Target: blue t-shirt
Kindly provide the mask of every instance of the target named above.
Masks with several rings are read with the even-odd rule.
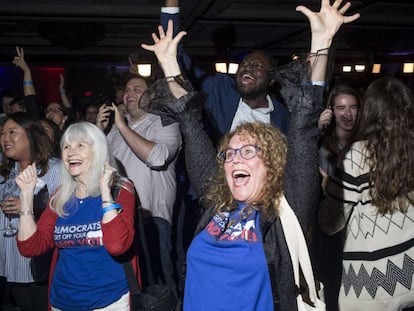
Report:
[[[206,228],[195,237],[191,244],[187,254],[187,268],[184,297],[184,310],[194,311],[211,310],[238,310],[259,311],[273,310],[273,302],[268,267],[263,248],[259,222],[260,214],[255,210],[243,217],[245,205],[239,204],[239,208],[234,211],[215,215]]]
[[[59,252],[51,286],[50,301],[53,306],[64,311],[86,311],[107,306],[118,300],[129,291],[122,263],[116,262],[110,255],[103,246],[101,225],[102,213],[102,201],[100,196],[72,200],[73,205],[65,204],[65,211],[70,215],[63,217],[59,217],[56,222],[54,234],[55,244]]]

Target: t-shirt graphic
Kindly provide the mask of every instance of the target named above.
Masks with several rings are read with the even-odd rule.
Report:
[[[216,214],[212,219],[206,228],[207,232],[218,240],[226,240],[230,241],[239,240],[244,240],[252,242],[257,242],[256,221],[256,209],[249,212],[245,212],[248,206],[240,204],[239,209],[231,212],[224,212],[220,214]]]
[[[99,197],[73,198],[66,203],[65,208],[66,215],[58,218],[55,224],[54,235],[54,241],[59,253],[51,284],[50,295],[50,301],[53,306],[64,311],[88,311],[102,308],[117,300],[129,290],[122,263],[117,261],[106,250],[103,243],[103,235],[101,223],[103,214],[102,209],[102,199]]]
[[[94,223],[78,224],[66,224],[55,227],[54,236],[55,243],[58,248],[64,248],[80,246],[86,246],[90,247],[97,246],[103,246],[102,237],[103,236],[100,222],[92,222]]]
[[[195,310],[199,311],[222,310],[255,311],[274,310],[268,267],[263,248],[260,226],[260,212],[250,206],[239,203],[238,208],[232,211],[216,214],[209,223],[193,240],[187,253],[187,270],[184,294],[184,310]]]

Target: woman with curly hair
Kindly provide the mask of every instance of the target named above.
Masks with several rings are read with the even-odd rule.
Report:
[[[339,297],[339,306],[344,310],[398,310],[414,306],[413,277],[414,247],[414,159],[412,155],[414,151],[414,101],[412,93],[406,85],[395,78],[387,77],[375,81],[368,88],[365,94],[362,109],[356,125],[355,141],[344,156],[327,186],[327,195],[319,215],[319,221],[322,228],[329,235],[346,228],[342,266],[342,282]]]
[[[257,203],[262,206],[261,211],[264,213],[277,213],[277,209],[273,211],[269,210],[279,205],[279,200],[283,192],[282,184],[287,152],[286,139],[280,131],[276,131],[273,126],[260,123],[244,123],[237,127],[236,131],[226,134],[222,139],[219,146],[218,160],[220,165],[217,173],[214,178],[209,182],[211,186],[205,196],[205,202],[214,202],[216,212],[220,213],[233,210],[237,201],[250,201],[251,197],[257,196],[259,199],[253,200],[252,204],[247,206],[253,208]],[[233,160],[237,153],[244,159],[248,159],[253,158],[257,155],[268,170],[267,174],[260,173],[260,187],[254,191],[246,198],[236,198],[234,193],[239,193],[237,185],[232,183],[230,179],[235,178],[240,181],[245,180],[247,174],[239,171],[237,177],[231,177],[227,163]],[[247,164],[253,170],[259,172],[262,167],[257,166],[254,160]],[[243,147],[239,148],[230,148],[234,141],[238,141],[243,143]]]
[[[185,143],[185,162],[191,184],[202,199],[203,214],[197,226],[195,235],[188,250],[183,303],[184,310],[298,310],[297,297],[299,290],[295,284],[293,265],[279,215],[284,196],[294,211],[304,230],[313,222],[319,202],[318,142],[319,132],[317,121],[320,115],[324,88],[319,85],[325,78],[327,54],[320,55],[320,51],[330,46],[333,36],[342,24],[357,19],[359,15],[343,16],[349,7],[349,2],[339,9],[341,2],[337,1],[331,6],[328,1],[322,1],[321,12],[313,12],[302,6],[297,8],[310,19],[312,31],[312,48],[316,52],[309,55],[308,61],[300,60],[269,72],[260,61],[250,63],[242,78],[246,88],[254,88],[257,79],[264,84],[264,76],[278,80],[282,86],[282,93],[292,114],[287,139],[275,128],[269,124],[259,123],[242,123],[224,137],[217,152],[203,127],[202,118],[203,99],[180,74],[176,53],[178,43],[185,33],[180,31],[173,39],[173,22],[169,21],[167,31],[159,26],[159,35],[153,34],[154,45],[142,45],[142,47],[155,53],[166,77],[150,87],[146,93],[154,96],[152,109],[158,112],[164,122],[174,120],[179,122]]]

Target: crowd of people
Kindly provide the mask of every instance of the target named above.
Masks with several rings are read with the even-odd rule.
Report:
[[[59,81],[60,102],[39,103],[24,49],[17,46],[13,64],[23,72],[23,98],[3,96],[3,115],[1,120],[0,211],[0,311],[12,306],[21,311],[131,310],[130,290],[124,266],[130,261],[139,287],[145,288],[145,272],[136,232],[137,218],[142,216],[150,248],[149,254],[157,281],[166,285],[176,300],[174,310],[298,310],[297,295],[304,291],[295,284],[294,266],[280,219],[281,202],[285,200],[294,212],[307,238],[317,279],[325,284],[326,310],[412,310],[414,306],[414,225],[414,160],[410,155],[414,148],[414,97],[409,88],[397,78],[387,77],[376,80],[362,93],[347,83],[327,81],[327,66],[334,37],[343,24],[354,22],[360,14],[347,15],[350,2],[322,0],[320,11],[313,11],[302,5],[295,8],[308,19],[311,33],[309,54],[277,67],[272,57],[262,50],[253,51],[241,61],[235,77],[224,74],[209,75],[197,66],[186,52],[182,39],[187,33],[180,31],[179,0],[166,0],[161,12],[161,24],[152,35],[153,43],[142,43],[141,47],[155,54],[164,76],[152,83],[133,72],[122,87],[113,87],[113,103],[104,98],[85,104],[82,117],[77,114],[67,93],[64,76]],[[174,241],[174,229],[192,235],[191,242],[173,257],[173,249],[183,241]],[[177,225],[177,209],[198,208],[198,216]],[[282,86],[277,99],[269,93],[274,82]],[[183,195],[190,195],[194,200],[183,202]]]

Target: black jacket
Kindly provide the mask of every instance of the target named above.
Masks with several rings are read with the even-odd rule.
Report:
[[[288,133],[288,146],[287,161],[284,179],[284,189],[285,195],[290,205],[295,212],[305,232],[314,222],[316,211],[318,206],[320,189],[320,181],[318,165],[318,147],[319,131],[317,125],[318,118],[323,106],[323,88],[305,82],[308,75],[308,64],[303,62],[294,62],[273,72],[274,76],[282,85],[281,93],[291,113],[290,127]],[[199,195],[203,194],[207,180],[216,173],[218,165],[216,158],[216,151],[203,127],[201,109],[204,97],[199,93],[192,92],[191,86],[185,81],[181,81],[189,93],[176,101],[167,96],[169,86],[162,80],[153,86],[152,94],[165,94],[164,100],[159,97],[157,103],[152,108],[152,112],[158,111],[161,115],[165,122],[171,122],[170,118],[179,121],[184,139],[186,166],[191,184]],[[289,253],[279,217],[262,215],[260,227],[263,238],[263,247],[271,275],[273,296],[275,300],[275,307],[279,310],[297,310],[296,300],[297,290],[294,280],[293,270]],[[196,230],[196,235],[205,227],[214,215],[213,207],[204,206],[204,213],[200,220]]]

